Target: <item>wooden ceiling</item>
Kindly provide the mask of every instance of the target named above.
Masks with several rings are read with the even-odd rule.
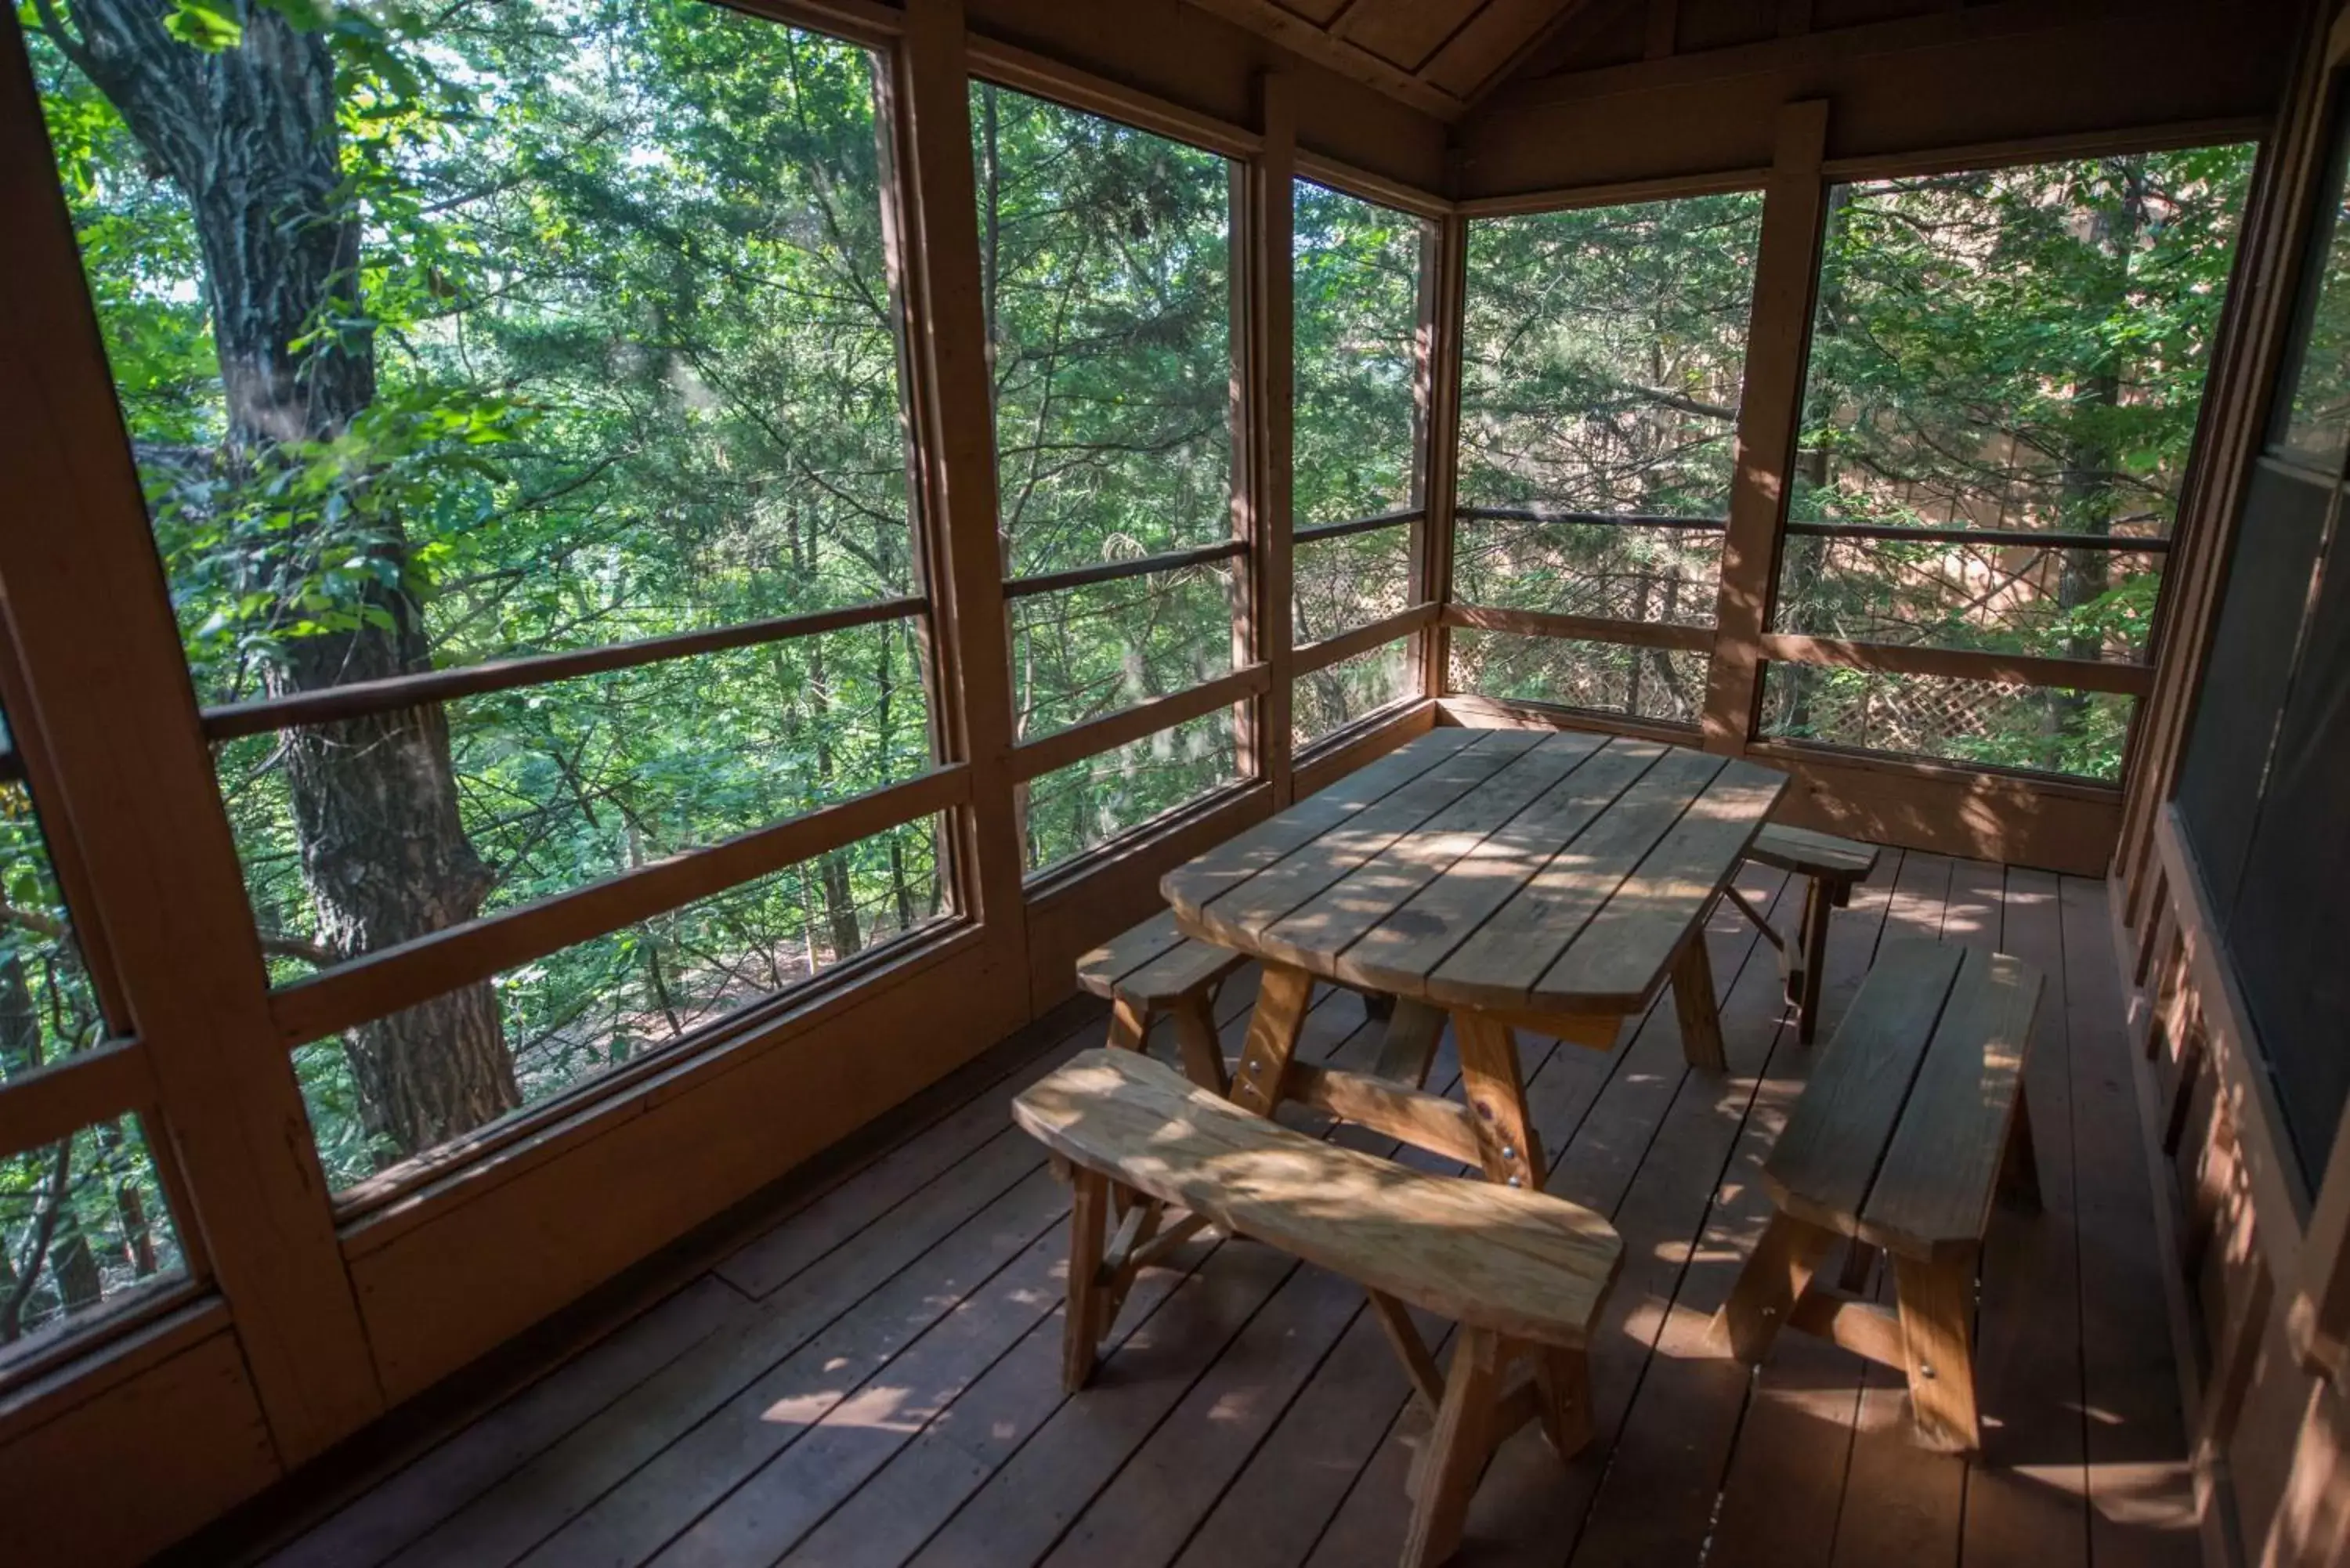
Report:
[[[1191,0],[1192,4],[1283,46],[1295,53],[1446,120],[1457,119],[1485,92],[1511,74],[1517,64],[1586,0]]]

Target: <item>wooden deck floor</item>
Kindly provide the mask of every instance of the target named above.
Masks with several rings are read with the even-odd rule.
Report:
[[[1004,1114],[1007,1096],[1100,1033],[1090,1018],[616,1332],[409,1464],[269,1559],[278,1564],[824,1564],[826,1568],[1377,1564],[1393,1561],[1404,1520],[1406,1384],[1357,1290],[1251,1243],[1200,1244],[1138,1284],[1095,1386],[1068,1399],[1056,1381],[1066,1195]],[[1593,1353],[1599,1439],[1567,1468],[1526,1428],[1496,1458],[1478,1494],[1462,1563],[2095,1564],[2197,1560],[2191,1495],[2101,883],[1891,852],[1833,928],[1829,1026],[1885,935],[1911,934],[2016,951],[2051,974],[2029,1074],[2046,1212],[1997,1218],[1981,1272],[1979,1370],[1987,1451],[1973,1466],[1912,1448],[1899,1382],[1831,1347],[1790,1335],[1756,1377],[1711,1350],[1705,1329],[1765,1216],[1755,1177],[1811,1059],[1783,1016],[1772,952],[1730,913],[1711,931],[1731,1070],[1719,1079],[1685,1069],[1669,1005],[1610,1054],[1527,1041],[1531,1098],[1554,1163],[1550,1189],[1613,1216],[1628,1256]],[[1363,1062],[1376,1044],[1358,1000],[1341,992],[1318,1001],[1304,1050]],[[1243,976],[1218,1009],[1234,1043],[1253,989]],[[1781,898],[1778,874],[1750,867],[1744,883],[1760,902]]]

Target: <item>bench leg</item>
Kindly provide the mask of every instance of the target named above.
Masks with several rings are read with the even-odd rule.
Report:
[[[1752,1366],[1763,1361],[1776,1334],[1808,1286],[1821,1259],[1835,1237],[1832,1232],[1808,1221],[1774,1211],[1752,1254],[1746,1262],[1730,1296],[1717,1314],[1712,1332],[1738,1360]]]
[[[1071,1238],[1068,1261],[1063,1373],[1065,1388],[1074,1394],[1088,1382],[1094,1369],[1102,1330],[1101,1313],[1104,1298],[1099,1281],[1109,1208],[1109,1182],[1101,1173],[1080,1168],[1075,1168]]]
[[[1471,1497],[1491,1451],[1492,1419],[1505,1359],[1500,1336],[1490,1330],[1463,1325],[1459,1332],[1440,1407],[1419,1457],[1410,1490],[1416,1501],[1401,1558],[1402,1568],[1434,1568],[1451,1557],[1458,1547]]]
[[[1801,970],[1791,974],[1791,1000],[1798,1009],[1799,1041],[1805,1045],[1814,1042],[1824,992],[1825,961],[1834,904],[1829,890],[1816,877],[1807,882],[1801,935]]]
[[[2042,1200],[2033,1136],[2024,1085],[2019,1082],[1999,1179],[2000,1196],[2011,1204],[2028,1212],[2040,1212]]]
[[[1185,1073],[1194,1084],[1221,1096],[1229,1094],[1229,1082],[1222,1051],[1211,1010],[1211,988],[1205,986],[1177,998],[1170,1010]]]
[[[1970,1343],[1975,1262],[1971,1249],[1957,1257],[1927,1262],[1897,1254],[1893,1258],[1898,1307],[1907,1361],[1906,1371],[1921,1444],[1946,1452],[1972,1452],[1980,1446]]]
[[[1107,1045],[1109,1049],[1122,1049],[1139,1052],[1143,1051],[1149,1030],[1148,1009],[1137,1002],[1122,997],[1113,999]]]
[[[1542,1397],[1541,1414],[1546,1434],[1562,1460],[1572,1460],[1588,1443],[1594,1432],[1590,1396],[1588,1356],[1586,1350],[1544,1346],[1536,1354],[1536,1376]]]
[[[1419,999],[1389,997],[1390,1013],[1374,1073],[1382,1077],[1423,1089],[1440,1043],[1445,1016],[1442,1011]]]
[[[1672,987],[1685,1058],[1690,1065],[1703,1071],[1722,1072],[1727,1066],[1705,935],[1701,929],[1690,936],[1672,971]]]

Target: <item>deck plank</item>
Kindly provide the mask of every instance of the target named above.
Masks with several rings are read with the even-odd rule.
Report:
[[[280,1552],[278,1564],[571,1562],[1054,1568],[1279,1568],[1392,1561],[1404,1522],[1408,1385],[1357,1290],[1261,1246],[1196,1241],[1139,1278],[1094,1386],[1072,1399],[1058,1387],[1066,1197],[1004,1113],[1010,1094],[1101,1034],[1091,1017],[793,1210],[746,1246],[415,1459]],[[1672,1008],[1652,1008],[1612,1053],[1526,1040],[1530,1111],[1553,1160],[1549,1190],[1611,1214],[1627,1242],[1627,1268],[1594,1345],[1597,1440],[1566,1470],[1529,1428],[1499,1451],[1473,1503],[1464,1563],[1699,1562],[1721,1565],[1932,1563],[2183,1563],[2196,1547],[2152,1233],[2099,883],[1892,852],[1831,921],[1825,1010],[1839,1016],[1883,938],[1916,936],[2014,952],[2049,977],[2026,1074],[2046,1212],[1996,1210],[1986,1241],[1977,1361],[1986,1451],[1974,1466],[1915,1448],[1901,1379],[1807,1335],[1786,1335],[1752,1381],[1706,1344],[1707,1321],[1762,1219],[1759,1172],[1816,1056],[1784,1021],[1772,955],[1735,915],[1718,911],[1706,935],[1723,1002],[1730,1073],[1712,1077],[1684,1065]],[[1337,991],[1316,999],[1300,1050],[1310,1060],[1368,1061],[1378,1047],[1358,997]],[[1247,969],[1218,998],[1220,1033],[1236,1044],[1254,986]],[[1779,874],[1750,866],[1740,884],[1794,911]],[[1387,774],[1392,795],[1441,763]],[[1433,1081],[1458,1075],[1448,1040]]]
[[[1753,1380],[1725,1473],[1708,1568],[1825,1568],[1834,1549],[1835,1521],[1842,1503],[1861,1386],[1862,1362],[1850,1353],[1809,1334],[1782,1334]],[[1901,854],[1888,850],[1854,892],[1850,906],[1832,913],[1823,988],[1824,1037],[1831,1037],[1873,961]],[[1767,1147],[1794,1105],[1819,1048],[1775,1054],[1743,1135],[1741,1159],[1753,1144]],[[1751,1190],[1736,1191],[1740,1171],[1735,1164],[1716,1205],[1737,1204],[1748,1220],[1742,1235],[1728,1239],[1742,1260],[1760,1233]]]
[[[1996,1206],[1984,1242],[1976,1353],[1978,1399],[1984,1422],[1984,1461],[1970,1477],[1963,1523],[1962,1559],[1976,1563],[2043,1560],[2056,1565],[2088,1562],[2084,1414],[2076,1396],[2082,1376],[2068,1032],[2064,1003],[2065,958],[2056,877],[2019,868],[2004,873],[2001,947],[2041,970],[2048,978],[2025,1070],[2025,1093],[2035,1139],[2043,1211],[2035,1217]]]
[[[1967,1468],[1961,1459],[1921,1450],[1915,1443],[1905,1378],[1898,1371],[1871,1364],[1865,1366],[1843,1507],[1838,1517],[1832,1563],[1839,1568],[1875,1568],[1888,1563],[1926,1564],[1956,1563]],[[1949,857],[1913,853],[1904,857],[1888,906],[1879,944],[1902,938],[1937,940],[1940,936],[1957,867]],[[1890,1269],[1877,1269],[1877,1300],[1891,1304]]]
[[[2060,891],[2076,1173],[2075,1205],[2083,1324],[2083,1400],[2093,1417],[2085,1428],[2091,1558],[2100,1564],[2189,1566],[2201,1561],[2197,1509],[2161,1282],[2151,1196],[2135,1119],[2137,1105],[2105,889],[2103,883],[2066,876]]]
[[[1610,1216],[1624,1241],[1626,1264],[1591,1344],[1595,1443],[1572,1466],[1564,1468],[1531,1428],[1519,1433],[1498,1450],[1471,1506],[1464,1545],[1482,1560],[1556,1563],[1587,1509],[1635,1395],[1729,1142],[1711,1123],[1713,1088],[1688,1089],[1693,1075],[1683,1058],[1675,1012],[1662,1005],[1650,1008],[1581,1130],[1555,1159],[1545,1189]],[[1410,1505],[1402,1487],[1410,1452],[1402,1438],[1423,1419],[1417,1413],[1391,1431],[1308,1561],[1319,1568],[1377,1561],[1399,1540]],[[1718,909],[1707,929],[1719,997],[1745,1011],[1738,984],[1752,968],[1768,976],[1768,987],[1748,987],[1747,998],[1777,985],[1775,966],[1753,958],[1761,939],[1742,917]]]

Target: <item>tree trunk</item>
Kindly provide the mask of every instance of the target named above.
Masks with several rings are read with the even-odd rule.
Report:
[[[241,5],[242,42],[213,54],[172,40],[152,0],[78,0],[72,12],[81,36],[58,43],[114,104],[146,151],[188,198],[194,216],[228,412],[227,466],[244,478],[299,458],[300,445],[336,438],[375,398],[374,336],[357,294],[360,216],[342,189],[333,64],[323,35],[297,31],[276,12]],[[433,707],[307,727],[287,734],[285,761],[303,868],[324,943],[348,957],[473,919],[492,882],[461,825],[445,716]],[[346,1043],[368,1127],[403,1157],[473,1128],[520,1103],[492,988],[476,983],[351,1031]],[[421,607],[406,589],[376,582],[349,607],[350,628],[282,639],[262,678],[273,696],[428,669]],[[308,518],[246,564],[254,590],[276,593],[302,586],[307,562],[329,542],[324,519]],[[407,547],[397,518],[372,517],[365,546],[407,581]]]

